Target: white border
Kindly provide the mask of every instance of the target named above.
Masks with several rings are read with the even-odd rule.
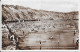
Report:
[[[7,52],[6,51],[12,51],[13,52],[13,51],[16,51],[17,52],[17,51],[22,51],[23,52],[23,51],[32,51],[33,52],[33,51],[70,51],[70,52],[75,51],[77,52],[77,50],[3,50],[1,49],[2,46],[0,46],[0,50]],[[67,1],[76,2],[78,4],[78,10],[80,12],[80,3],[79,2],[80,2],[80,0],[67,0]],[[80,13],[79,13],[79,29],[80,29]],[[2,37],[1,37],[2,35],[0,35],[0,37],[1,39],[0,40],[0,44],[3,45],[1,44],[2,42],[1,42],[2,41]],[[1,21],[2,21],[0,17],[0,28],[2,25],[1,25]],[[80,43],[79,43],[79,50],[80,50]],[[80,37],[80,33],[79,33],[79,37]],[[80,42],[80,38],[79,38],[79,42]],[[61,1],[61,0],[58,0]],[[0,31],[1,34],[1,31]],[[2,4],[1,4],[2,5]],[[2,14],[1,14],[2,15]],[[0,16],[1,17],[1,16]],[[80,32],[80,31],[79,31]]]

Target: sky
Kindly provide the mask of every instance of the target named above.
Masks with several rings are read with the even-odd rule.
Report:
[[[70,0],[2,0],[2,4],[7,4],[14,5],[18,5],[32,8],[32,9],[45,10],[52,11],[63,12],[67,12],[74,11],[78,10],[78,6],[77,2],[79,1],[74,0],[76,1]]]

